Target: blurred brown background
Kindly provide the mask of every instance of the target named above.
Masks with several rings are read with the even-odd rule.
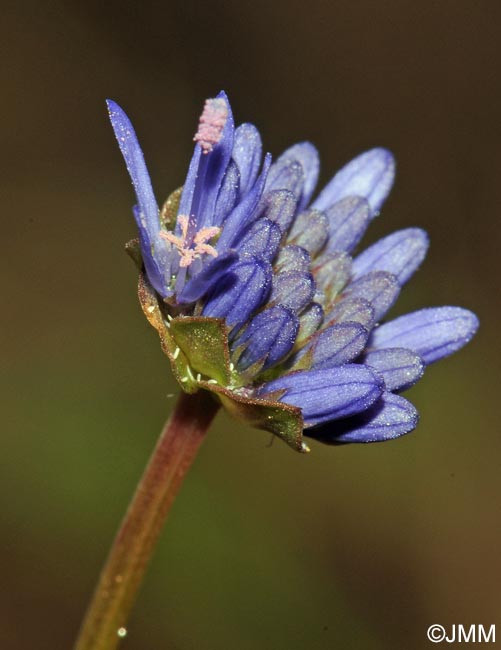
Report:
[[[175,389],[154,332],[144,321],[135,296],[136,273],[122,246],[135,233],[130,211],[133,194],[105,112],[104,99],[111,96],[125,107],[137,127],[159,199],[183,182],[192,148],[191,140],[204,99],[223,88],[229,93],[237,121],[254,121],[273,155],[298,139],[315,141],[323,159],[323,183],[343,163],[365,148],[382,144],[394,150],[400,167],[396,187],[366,242],[400,227],[419,225],[430,231],[432,247],[424,267],[406,289],[394,314],[426,305],[457,304],[476,310],[483,325],[475,341],[458,355],[429,370],[424,380],[408,394],[421,411],[421,423],[414,435],[383,445],[330,448],[315,444],[309,457],[296,454],[264,433],[240,428],[220,415],[178,499],[136,606],[123,647],[129,650],[324,650],[345,647],[361,650],[426,649],[429,624],[497,624],[501,636],[501,581],[499,373],[501,158],[501,4],[493,0],[277,1],[57,2],[3,4],[0,43],[3,267],[2,440],[0,483],[0,649],[69,650],[108,546],[168,411]]]

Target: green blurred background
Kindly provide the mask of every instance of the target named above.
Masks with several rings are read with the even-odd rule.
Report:
[[[220,414],[178,498],[135,609],[123,647],[128,650],[322,650],[345,647],[363,650],[426,649],[429,624],[497,624],[501,636],[501,440],[499,423],[499,288],[501,177],[501,4],[490,0],[286,1],[69,2],[65,1],[3,3],[1,31],[3,254],[2,444],[0,482],[0,649],[5,650],[69,650],[112,537],[177,391],[153,330],[147,324],[136,302],[136,271],[122,247],[135,233],[130,208],[134,197],[105,112],[105,96],[120,101],[135,122],[160,199],[182,184],[192,148],[191,140],[204,99],[223,88],[228,92],[237,121],[254,121],[274,156],[294,141],[307,138],[319,145],[325,182],[349,158],[370,146],[385,145],[395,152],[399,166],[396,187],[365,242],[404,226],[420,225],[430,232],[432,244],[427,262],[403,293],[394,314],[426,305],[457,304],[476,310],[483,324],[476,340],[461,353],[428,370],[424,381],[408,393],[421,412],[420,428],[408,437],[383,445],[330,448],[315,443],[306,457]]]

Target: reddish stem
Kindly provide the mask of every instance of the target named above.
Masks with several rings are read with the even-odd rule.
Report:
[[[113,544],[81,628],[74,650],[114,650],[125,635],[128,617],[161,530],[174,499],[219,407],[216,401],[204,390],[194,395],[181,394],[170,418],[164,428],[134,495]]]

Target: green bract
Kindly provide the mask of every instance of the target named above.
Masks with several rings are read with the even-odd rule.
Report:
[[[270,399],[255,399],[244,385],[239,373],[234,368],[230,361],[228,341],[228,329],[222,319],[190,316],[171,317],[142,272],[139,277],[138,293],[141,306],[149,322],[158,332],[163,350],[170,360],[174,376],[183,390],[188,393],[195,393],[199,390],[206,390],[212,393],[230,414],[248,425],[271,432],[283,440],[294,449],[301,452],[310,451],[303,439],[303,420],[300,408]],[[133,244],[128,244],[127,251],[134,249]],[[269,397],[278,398],[280,394]]]

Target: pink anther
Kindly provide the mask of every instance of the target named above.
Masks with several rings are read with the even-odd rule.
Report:
[[[204,106],[204,109],[199,121],[198,131],[194,137],[194,141],[199,142],[204,154],[208,154],[221,139],[224,127],[228,118],[228,107],[226,101],[221,98],[215,98],[211,99],[207,99]]]
[[[161,236],[172,244],[178,251],[180,255],[180,267],[184,268],[190,266],[193,261],[206,254],[217,257],[218,253],[214,247],[207,243],[211,239],[219,234],[221,229],[217,227],[211,227],[203,228],[195,234],[191,242],[188,242],[187,232],[188,234],[189,217],[186,215],[178,215],[178,222],[181,227],[181,235],[180,237],[169,231],[161,232]]]

